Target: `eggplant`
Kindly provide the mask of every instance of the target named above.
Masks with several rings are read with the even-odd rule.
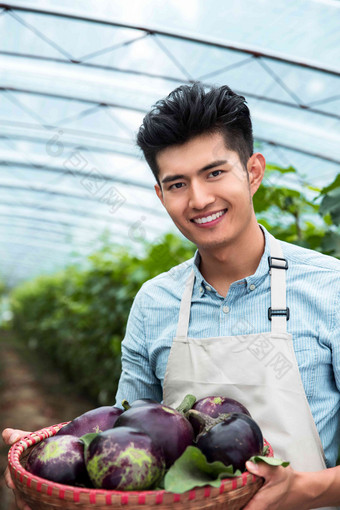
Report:
[[[142,405],[133,406],[118,417],[113,428],[118,428],[123,426],[132,428],[148,434],[156,445],[164,451],[166,466],[168,469],[188,446],[193,444],[194,434],[192,426],[182,413],[168,406],[157,403],[146,403]]]
[[[84,444],[79,438],[69,435],[64,435],[60,437],[55,435],[40,442],[32,449],[27,459],[25,469],[31,473],[42,478],[56,482],[69,485],[78,485],[87,487],[91,485],[86,468],[84,456]]]
[[[164,453],[152,440],[148,434],[123,426],[104,431],[95,436],[85,448],[85,460],[88,473],[93,484],[96,488],[124,490],[142,490],[154,488],[164,475],[165,469]]]
[[[123,412],[123,410],[117,407],[111,406],[102,406],[89,411],[77,417],[69,423],[61,428],[56,435],[73,435],[79,438],[88,433],[95,433],[102,432],[113,427],[114,424],[117,419]]]
[[[245,470],[245,462],[254,455],[261,455],[263,450],[263,438],[261,430],[257,423],[248,415],[240,413],[231,413],[229,414],[223,414],[214,419],[210,418],[209,423],[204,431],[200,433],[197,438],[196,445],[204,454],[209,462],[220,461],[227,465],[232,465],[234,469]],[[206,415],[200,412],[202,420],[206,420]],[[197,411],[189,411],[189,413],[197,413]]]
[[[246,407],[238,401],[228,397],[222,396],[210,396],[197,400],[192,407],[192,409],[205,414],[213,418],[217,418],[220,414],[233,413],[242,413],[251,416],[250,413]],[[196,438],[201,431],[201,422],[196,419],[195,415],[191,415],[189,420],[193,427]]]
[[[191,408],[208,415],[214,418],[223,413],[233,413],[231,412],[242,413],[251,416],[250,413],[246,407],[238,401],[228,397],[222,396],[210,396],[197,400]]]

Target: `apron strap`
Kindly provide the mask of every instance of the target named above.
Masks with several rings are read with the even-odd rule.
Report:
[[[271,322],[271,331],[274,333],[286,333],[287,329],[287,321],[289,318],[289,308],[286,307],[286,271],[288,268],[288,261],[284,259],[282,249],[279,241],[270,234],[270,250],[271,256],[268,257],[269,269],[271,277],[271,306],[268,310],[268,317]]]
[[[287,329],[286,323],[289,318],[289,308],[286,308],[286,270],[288,267],[288,262],[284,259],[280,243],[270,234],[270,251],[271,255],[268,259],[271,278],[271,306],[268,310],[268,317],[271,322],[271,331],[274,333],[286,333]],[[176,337],[187,338],[190,316],[191,300],[195,276],[193,269],[187,279],[180,306],[179,317],[177,328]]]
[[[194,270],[192,269],[186,282],[184,291],[182,297],[179,314],[179,318],[177,328],[176,337],[186,338],[187,336],[189,324],[190,315],[191,301],[192,294],[195,277]]]

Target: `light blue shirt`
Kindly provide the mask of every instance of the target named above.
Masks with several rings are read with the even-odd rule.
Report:
[[[255,274],[231,284],[226,297],[221,296],[203,277],[199,270],[200,257],[198,251],[193,258],[146,282],[137,294],[130,312],[125,338],[122,343],[122,371],[115,403],[118,407],[125,398],[131,402],[138,398],[151,398],[162,401],[162,386],[171,345],[176,332],[180,305],[185,283],[192,268],[196,276],[193,291],[188,336],[200,338],[266,332],[271,331],[271,323],[268,318],[268,309],[270,305],[270,281],[268,261],[269,251],[269,237],[265,228],[261,226],[265,235],[265,250]],[[289,267],[286,273],[287,289],[287,305],[290,309],[290,318],[287,323],[287,331],[292,334],[295,352],[307,398],[325,451],[327,466],[332,467],[336,462],[340,437],[340,260],[281,241],[284,256],[288,261]]]

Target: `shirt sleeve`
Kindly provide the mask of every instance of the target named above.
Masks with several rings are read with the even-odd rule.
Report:
[[[335,305],[335,311],[333,316],[334,318],[333,326],[331,332],[332,358],[333,364],[333,368],[336,384],[340,393],[340,293],[338,293],[337,298]]]
[[[146,343],[144,323],[145,318],[142,309],[142,288],[136,296],[129,315],[125,336],[122,342],[122,370],[117,390],[115,406],[122,408],[121,402],[125,399],[130,403],[139,398],[150,398],[160,402],[162,399],[162,389],[161,384],[151,368]]]

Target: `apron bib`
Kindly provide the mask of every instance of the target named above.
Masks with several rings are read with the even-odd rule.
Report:
[[[219,395],[236,399],[246,406],[273,448],[275,456],[290,461],[292,468],[298,471],[315,471],[326,469],[325,458],[319,435],[306,397],[294,351],[291,333],[287,333],[286,323],[289,316],[289,310],[286,306],[286,271],[289,265],[283,256],[280,244],[274,237],[270,235],[271,308],[267,311],[271,321],[271,332],[232,336],[203,338],[187,338],[193,286],[195,277],[192,270],[187,280],[181,303],[176,336],[173,341],[168,360],[163,387],[163,403],[172,407],[177,407],[187,393],[193,394],[198,399],[209,396]]]

